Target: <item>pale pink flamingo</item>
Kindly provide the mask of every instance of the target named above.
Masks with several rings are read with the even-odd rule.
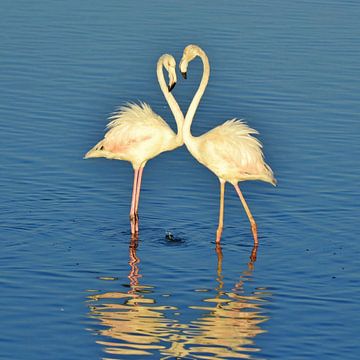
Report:
[[[171,92],[176,83],[176,63],[174,57],[168,54],[164,54],[159,59],[157,63],[157,77],[162,91],[175,118],[177,126],[177,134],[175,134],[165,121],[152,110],[150,106],[144,103],[137,104],[129,103],[122,107],[110,117],[110,121],[107,127],[108,130],[103,139],[99,142],[85,155],[85,159],[89,158],[104,157],[110,159],[123,160],[128,161],[132,164],[134,171],[134,176],[132,197],[130,213],[131,233],[136,235],[139,229],[138,224],[138,208],[143,169],[148,161],[163,152],[172,150],[183,145],[182,132],[184,117],[181,110]],[[164,66],[169,74],[169,87],[165,81],[163,71]]]
[[[276,181],[274,177],[271,169],[264,161],[261,142],[250,135],[257,134],[257,131],[249,127],[240,120],[234,119],[227,121],[221,125],[198,137],[192,136],[190,129],[195,113],[208,82],[210,74],[210,67],[207,55],[198,45],[188,45],[184,50],[180,65],[180,69],[183,76],[186,79],[188,65],[195,57],[199,56],[203,64],[203,73],[201,81],[185,117],[183,132],[183,138],[186,146],[192,155],[202,164],[214,173],[219,178],[220,184],[220,201],[219,222],[216,237],[216,243],[220,242],[223,226],[224,200],[225,183],[228,182],[234,186],[249,219],[254,239],[255,247],[258,243],[257,226],[243,195],[238,185],[238,181],[253,180],[260,180],[276,185]]]

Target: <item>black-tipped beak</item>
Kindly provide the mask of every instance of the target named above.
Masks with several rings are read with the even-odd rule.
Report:
[[[168,91],[171,92],[175,86],[176,84],[176,82],[175,82],[170,85],[168,85]]]
[[[181,72],[183,78],[186,79],[187,79],[187,72]]]

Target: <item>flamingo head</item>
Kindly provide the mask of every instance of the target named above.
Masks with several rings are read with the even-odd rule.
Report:
[[[188,64],[197,56],[198,56],[201,51],[201,50],[197,45],[191,44],[187,46],[186,46],[183,52],[183,55],[179,65],[181,73],[184,79],[188,78],[187,77],[187,72]]]
[[[168,72],[169,80],[168,89],[170,93],[172,90],[175,86],[177,81],[176,70],[176,62],[173,56],[168,54],[164,54],[162,57],[162,61],[163,65],[167,71]]]

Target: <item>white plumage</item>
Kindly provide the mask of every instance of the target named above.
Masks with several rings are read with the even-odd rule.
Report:
[[[192,138],[196,146],[196,159],[201,163],[207,167],[220,178],[234,184],[240,181],[249,180],[261,180],[275,184],[273,173],[269,166],[264,162],[262,150],[262,146],[259,140],[250,135],[259,133],[240,120],[233,119],[225,122],[199,137]]]
[[[165,151],[169,151],[177,147],[179,143],[176,138],[177,136],[164,120],[159,115],[154,112],[148,104],[142,102],[139,104],[129,103],[123,106],[109,118],[110,121],[107,126],[108,130],[103,139],[92,148],[84,157],[87,158],[104,157],[110,159],[124,160],[132,163],[134,169],[137,169],[145,165],[147,161]]]

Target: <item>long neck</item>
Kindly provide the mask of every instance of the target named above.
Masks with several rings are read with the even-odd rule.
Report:
[[[203,65],[203,73],[201,81],[197,91],[196,92],[186,114],[184,123],[183,134],[183,138],[186,145],[193,137],[190,130],[193,119],[198,106],[202,97],[204,93],[209,80],[210,72],[210,65],[207,56],[203,50],[199,49],[197,55],[201,58]]]
[[[160,87],[167,102],[172,112],[176,122],[177,128],[177,133],[175,142],[180,146],[183,144],[183,132],[184,116],[177,102],[171,92],[169,92],[164,76],[163,71],[163,63],[161,57],[157,64],[157,76]]]

